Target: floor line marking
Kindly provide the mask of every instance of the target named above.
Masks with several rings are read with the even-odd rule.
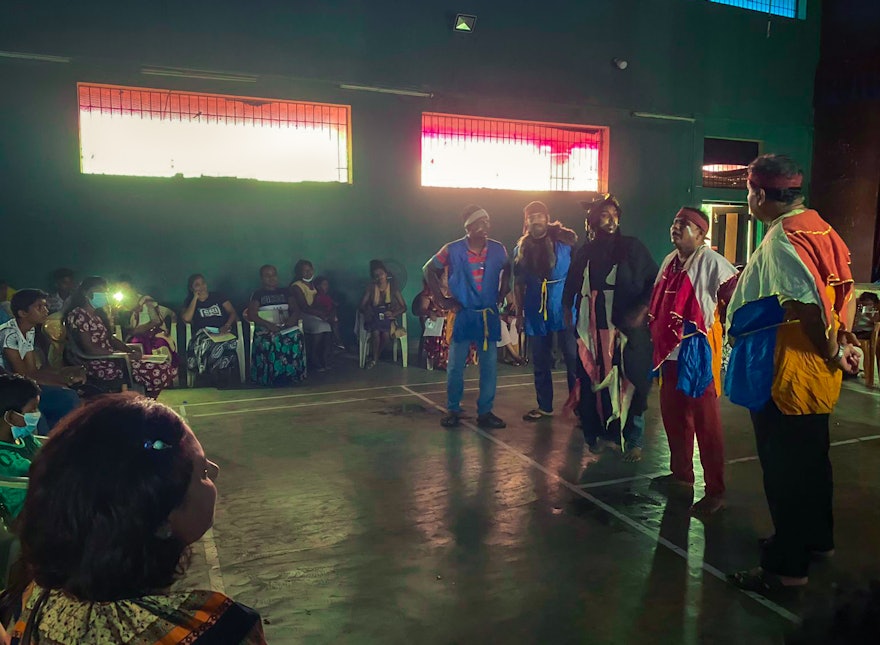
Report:
[[[389,389],[396,389],[403,386],[399,384],[339,390],[318,391],[272,396],[243,398],[218,401],[195,402],[185,404],[190,407],[229,404],[243,402],[296,398],[324,395],[343,394]],[[420,383],[406,384],[411,387],[416,387],[445,385],[445,380]],[[501,375],[497,378],[530,378],[528,384],[532,383],[532,374]],[[465,379],[465,382],[478,382],[479,378]],[[566,372],[558,370],[554,373],[564,374]]]
[[[286,405],[211,412],[190,415],[192,419],[200,418],[281,410],[323,406],[366,401],[375,401],[377,397],[364,397],[362,398],[353,398],[292,404]],[[507,384],[498,385],[497,389],[533,386],[532,382],[527,383]],[[390,394],[381,396],[382,399],[403,398],[410,398],[413,394]],[[424,394],[444,394],[445,390],[428,391]],[[466,392],[480,391],[478,387],[474,388],[464,388]],[[411,392],[407,386],[397,386],[390,387],[406,389]],[[565,381],[553,381],[560,384]]]
[[[662,536],[658,532],[643,525],[553,472],[521,452],[466,420],[460,420],[461,425],[487,440],[492,442],[511,453],[553,479],[563,486],[633,529],[667,548],[689,563],[688,553]],[[783,607],[754,592],[736,589],[791,623],[799,624],[800,620],[797,616]],[[726,574],[704,561],[700,565],[703,570],[727,584]],[[427,397],[412,390],[406,386],[400,386],[441,412],[447,412],[444,408]]]
[[[206,560],[208,567],[208,576],[212,589],[224,595],[226,594],[219,557],[219,553],[213,533],[213,528],[209,528],[201,539],[204,548]],[[186,406],[180,404],[179,408],[181,417],[187,422]]]
[[[622,478],[592,482],[578,485],[580,489],[589,489],[637,481],[641,479],[652,479],[655,477],[669,474],[670,470],[660,471],[661,472],[641,474]],[[856,444],[880,439],[880,435],[868,435],[870,436],[860,437],[829,443],[831,447]],[[758,460],[759,456],[748,456],[725,461],[725,465],[730,465],[749,462]]]

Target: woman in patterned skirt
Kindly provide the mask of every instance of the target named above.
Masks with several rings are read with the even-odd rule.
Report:
[[[182,319],[191,325],[192,338],[187,349],[187,369],[194,374],[208,378],[218,387],[228,387],[236,382],[239,372],[239,363],[237,354],[239,339],[230,336],[234,331],[238,317],[233,306],[226,296],[218,292],[209,292],[205,278],[200,274],[194,274],[189,277],[187,285],[189,293],[182,312]]]
[[[306,376],[305,347],[303,333],[298,326],[299,315],[291,300],[288,290],[279,288],[277,270],[274,266],[264,265],[260,270],[261,287],[250,296],[247,318],[256,326],[253,339],[252,352],[251,381],[259,385],[283,386],[302,381]]]
[[[116,352],[128,353],[131,357],[132,378],[143,386],[147,395],[154,398],[164,389],[171,387],[177,375],[177,368],[169,362],[155,363],[144,361],[140,351],[131,349],[110,333],[111,325],[104,309],[109,303],[106,281],[100,277],[90,277],[85,279],[71,297],[63,310],[63,319],[67,328],[68,342],[75,342],[82,356],[67,352],[67,358],[70,363],[85,365],[88,378],[102,384],[119,381],[123,378],[123,369],[118,360],[88,360],[89,355],[104,355]]]

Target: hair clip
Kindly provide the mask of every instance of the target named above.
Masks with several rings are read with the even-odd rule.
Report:
[[[144,444],[144,449],[162,450],[169,449],[173,446],[161,440],[157,440],[153,441],[147,440]]]

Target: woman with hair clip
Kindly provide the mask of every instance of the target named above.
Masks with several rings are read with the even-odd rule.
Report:
[[[207,459],[200,443],[185,422],[167,406],[132,393],[105,396],[67,417],[32,462],[29,489],[17,530],[21,543],[21,562],[4,597],[7,607],[21,599],[21,613],[10,634],[14,645],[187,643],[193,645],[214,643],[256,645],[266,643],[258,613],[214,591],[171,591],[169,587],[187,571],[191,546],[212,526],[217,492],[214,482],[220,469]]]

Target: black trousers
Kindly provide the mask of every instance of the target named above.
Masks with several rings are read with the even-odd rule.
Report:
[[[832,469],[829,457],[829,414],[799,415],[784,415],[772,400],[761,410],[752,414],[758,454],[763,471],[764,490],[776,533],[763,551],[761,565],[763,569],[773,574],[795,577],[807,577],[811,551],[826,551],[834,548],[832,499],[833,493]]]

